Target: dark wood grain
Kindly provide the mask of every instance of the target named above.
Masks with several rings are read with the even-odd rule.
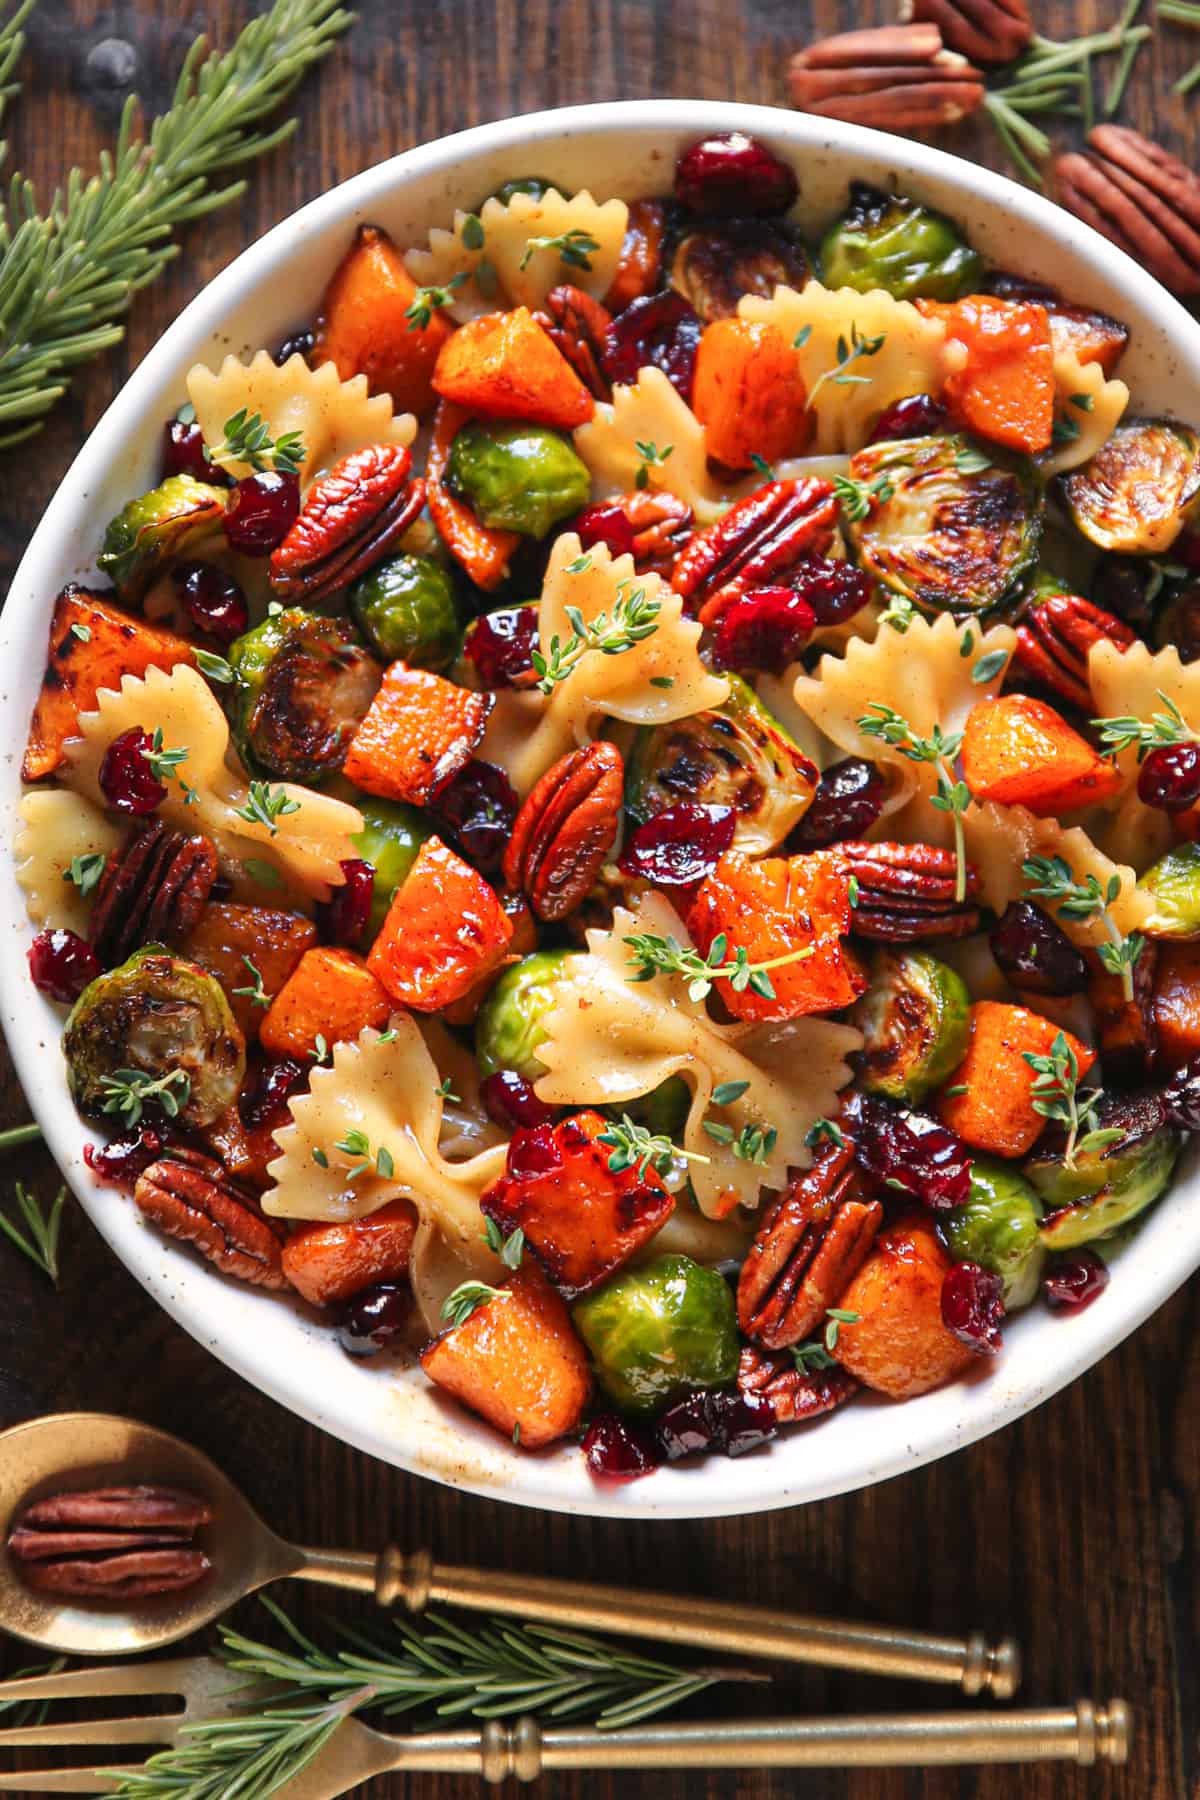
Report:
[[[305,1426],[230,1374],[154,1307],[74,1208],[67,1219],[60,1294],[0,1243],[0,1424],[71,1406],[126,1411],[185,1434],[220,1461],[281,1530],[312,1542],[373,1547],[388,1532],[411,1544],[429,1542],[444,1558],[765,1601],[950,1631],[1015,1632],[1027,1651],[1026,1697],[1041,1703],[1123,1694],[1134,1703],[1138,1734],[1128,1769],[853,1774],[563,1779],[554,1790],[566,1800],[783,1800],[1118,1800],[1189,1800],[1200,1786],[1200,1582],[1194,1541],[1200,1496],[1200,1422],[1192,1396],[1200,1377],[1197,1290],[1183,1291],[1144,1330],[1069,1391],[999,1438],[872,1491],[800,1510],[729,1523],[625,1524],[533,1515],[402,1476]],[[614,97],[674,95],[782,102],[787,57],[807,36],[888,15],[825,0],[358,0],[359,26],[301,94],[299,138],[253,172],[248,196],[188,237],[169,277],[137,301],[127,341],[82,376],[39,440],[0,459],[0,576],[10,577],[30,532],[85,434],[131,369],[195,291],[253,237],[327,186],[390,153],[456,128],[534,108]],[[167,100],[183,49],[201,25],[225,42],[250,6],[41,0],[22,69],[26,90],[7,120],[11,159],[48,191],[72,160],[89,165],[107,140],[125,91],[96,74],[95,45],[117,37],[137,50],[136,86],[152,107]],[[1132,86],[1125,116],[1194,160],[1197,112],[1164,95],[1200,48],[1200,36],[1165,27]],[[810,1711],[955,1704],[907,1687],[783,1674],[768,1705]],[[1098,27],[1117,13],[1090,0],[1041,0],[1037,22],[1048,36]],[[52,1194],[56,1175],[44,1154],[18,1153],[4,1168]],[[449,1800],[465,1783],[396,1780],[375,1793]],[[5,1121],[26,1116],[7,1065],[0,1072]],[[963,152],[996,161],[983,127],[954,141]],[[9,1646],[0,1668],[22,1660]],[[807,1453],[822,1456],[819,1428]]]

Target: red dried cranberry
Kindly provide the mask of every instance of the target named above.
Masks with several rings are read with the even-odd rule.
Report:
[[[880,815],[886,793],[886,778],[875,765],[864,759],[848,758],[830,766],[822,775],[810,806],[789,841],[789,849],[799,852],[818,850],[837,842],[863,838]]]
[[[537,1097],[533,1084],[514,1070],[502,1068],[484,1079],[480,1087],[481,1099],[489,1117],[502,1129],[511,1133],[519,1128],[531,1129],[552,1124],[555,1110]]]
[[[733,1392],[715,1396],[720,1401],[722,1448],[727,1456],[736,1457],[758,1448],[777,1434],[778,1424],[773,1404],[764,1394]]]
[[[624,509],[619,504],[599,503],[588,507],[578,515],[574,527],[583,548],[587,549],[598,543],[604,544],[613,557],[634,553],[635,531]]]
[[[1178,1128],[1188,1132],[1200,1132],[1200,1056],[1180,1069],[1165,1088],[1162,1095],[1166,1118]]]
[[[467,634],[464,645],[464,656],[473,664],[484,689],[496,689],[511,686],[520,678],[532,674],[532,654],[538,642],[538,609],[534,604],[502,609],[480,617]]]
[[[847,1107],[857,1121],[852,1128],[858,1162],[870,1177],[880,1185],[894,1189],[936,1210],[967,1204],[970,1192],[971,1155],[963,1141],[928,1115],[909,1109],[900,1109],[872,1096],[855,1094]]]
[[[1188,810],[1200,801],[1200,744],[1186,742],[1154,748],[1146,756],[1139,771],[1137,786],[1138,796],[1145,805],[1172,813]]]
[[[761,671],[778,674],[796,659],[809,641],[817,619],[811,605],[789,586],[773,586],[751,590],[727,607],[716,629],[713,646],[713,664],[718,670]]]
[[[89,1143],[84,1149],[84,1158],[88,1167],[102,1182],[131,1193],[139,1176],[162,1156],[166,1141],[162,1133],[143,1124],[134,1133],[114,1139],[97,1149]]]
[[[872,596],[872,584],[866,573],[847,561],[813,556],[798,562],[788,575],[788,584],[812,609],[817,625],[823,627],[843,623],[868,604]]]
[[[249,618],[247,602],[240,586],[228,575],[214,565],[199,560],[176,565],[172,572],[172,578],[184,607],[195,625],[224,644],[230,643],[247,629]]]
[[[691,401],[695,359],[702,330],[702,322],[690,304],[673,289],[635,299],[612,323],[607,331],[603,356],[604,372],[613,384],[633,385],[641,368],[648,365],[661,369],[684,400]]]
[[[1084,991],[1089,980],[1086,960],[1048,914],[1032,902],[1023,900],[1010,903],[989,934],[989,942],[994,959],[1002,972],[1014,986],[1038,994],[1063,996]]]
[[[963,1262],[952,1266],[945,1275],[941,1295],[942,1320],[947,1329],[977,1353],[990,1356],[998,1354],[1003,1344],[1001,1327],[1004,1319],[1003,1284],[999,1276],[975,1263]]]
[[[186,421],[175,418],[166,421],[163,432],[162,455],[162,473],[164,479],[182,473],[211,485],[230,486],[230,478],[224,470],[210,462],[205,454],[203,434],[197,422],[193,419]]]
[[[920,394],[903,399],[882,411],[867,441],[872,444],[884,441],[940,434],[947,428],[948,414],[944,406],[929,394]]]
[[[656,1420],[656,1432],[661,1449],[667,1459],[674,1460],[710,1449],[719,1433],[720,1422],[711,1403],[714,1396],[702,1391],[689,1395],[667,1408]]]
[[[55,1001],[71,1004],[101,971],[100,962],[91,946],[75,932],[65,928],[45,928],[36,935],[27,953],[28,963],[32,979],[39,991]]]
[[[546,1123],[527,1129],[520,1129],[514,1133],[507,1152],[506,1169],[508,1176],[518,1180],[536,1179],[561,1169],[563,1159],[553,1128]]]
[[[1055,1311],[1078,1312],[1092,1303],[1107,1288],[1110,1278],[1108,1269],[1100,1256],[1084,1247],[1068,1255],[1060,1255],[1051,1259],[1042,1280],[1042,1292],[1048,1306]]]
[[[328,943],[354,949],[362,944],[369,924],[374,893],[375,871],[373,865],[361,858],[343,859],[339,865],[346,880],[340,887],[333,889],[329,901],[319,908],[319,918],[324,939]]]
[[[359,1357],[375,1355],[404,1337],[411,1317],[413,1302],[412,1290],[406,1285],[383,1283],[366,1289],[351,1298],[339,1311],[337,1322],[338,1339],[347,1354]]]
[[[269,470],[253,473],[238,482],[224,517],[225,535],[231,547],[242,554],[253,557],[267,556],[282,541],[297,517],[300,509],[300,490],[298,476]]]
[[[166,788],[158,779],[145,753],[153,748],[152,738],[139,727],[132,727],[111,742],[101,763],[98,780],[105,798],[114,809],[127,815],[144,816],[153,813],[166,794]]]
[[[683,802],[659,812],[636,828],[627,841],[618,863],[621,873],[667,887],[690,886],[701,881],[713,872],[720,857],[731,847],[736,827],[736,812],[732,807]]]
[[[615,1481],[629,1481],[651,1473],[661,1465],[662,1456],[650,1433],[639,1429],[613,1414],[601,1414],[592,1421],[583,1438],[583,1449],[589,1470],[597,1478]]]
[[[759,140],[740,130],[699,140],[680,156],[675,172],[674,189],[676,199],[693,212],[719,216],[754,215],[767,216],[786,212],[796,201],[799,189],[795,172]]]
[[[734,1457],[757,1448],[777,1434],[778,1426],[773,1405],[764,1395],[735,1392],[704,1392],[691,1394],[668,1408],[656,1421],[656,1433],[664,1454],[670,1461],[708,1449]]]
[[[239,1102],[239,1112],[243,1125],[249,1130],[274,1127],[288,1120],[288,1101],[306,1086],[311,1066],[291,1058],[281,1058],[263,1064],[253,1085],[242,1093]]]
[[[300,355],[306,359],[311,353],[315,344],[315,332],[310,328],[305,328],[287,337],[279,346],[274,355],[274,362],[281,367],[294,355]]]
[[[438,822],[463,855],[482,873],[499,870],[519,807],[517,797],[505,772],[495,764],[471,758],[438,793],[435,809]]]

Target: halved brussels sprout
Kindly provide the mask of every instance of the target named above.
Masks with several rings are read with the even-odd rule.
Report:
[[[507,968],[486,996],[475,1022],[475,1048],[480,1071],[484,1078],[502,1069],[512,1069],[531,1082],[547,1071],[535,1052],[547,1036],[543,1019],[557,1002],[558,993],[571,953],[563,950],[539,950]]]
[[[523,422],[493,423],[474,421],[463,426],[452,442],[446,480],[452,492],[466,500],[482,523],[541,540],[556,524],[583,508],[590,495],[590,473],[565,436],[547,427]]]
[[[1159,555],[1170,548],[1200,496],[1200,438],[1191,428],[1166,419],[1135,419],[1121,423],[1091,460],[1063,477],[1062,488],[1072,519],[1084,537],[1104,550],[1128,554]]]
[[[168,477],[157,487],[132,500],[108,523],[97,564],[112,582],[122,600],[130,604],[139,601],[167,563],[199,537],[212,530],[224,515],[229,491],[204,483],[185,473]]]
[[[800,239],[780,223],[757,218],[715,222],[687,231],[676,246],[670,265],[670,285],[687,300],[704,323],[736,315],[739,299],[748,294],[770,298],[779,284],[802,290],[810,274],[807,254]]]
[[[847,535],[856,561],[887,589],[932,614],[948,612],[957,616],[988,611],[1017,597],[1031,577],[1037,560],[1042,518],[1042,499],[1032,464],[991,447],[983,450],[964,434],[880,442],[855,454],[849,467],[861,505],[843,506]]]
[[[725,1386],[736,1377],[740,1348],[732,1289],[720,1274],[681,1255],[668,1255],[618,1274],[574,1307],[573,1320],[592,1356],[598,1384],[621,1412],[649,1415],[691,1390]]]
[[[868,1092],[915,1104],[940,1086],[964,1058],[969,1034],[969,994],[963,979],[954,969],[922,950],[878,951],[872,963],[870,987],[857,1004],[853,1020],[865,1038],[861,1055],[862,1083]]]
[[[1003,1302],[1007,1312],[1030,1304],[1036,1296],[1046,1252],[1039,1235],[1044,1206],[1033,1186],[1011,1167],[995,1159],[979,1156],[972,1161],[969,1202],[938,1215],[938,1228],[954,1260],[974,1262],[998,1275],[1004,1283]]]
[[[889,194],[862,181],[852,181],[847,208],[824,235],[818,252],[822,283],[828,288],[852,288],[864,293],[881,288],[901,300],[930,299],[949,302],[978,288],[984,259],[966,241],[958,226],[949,217],[900,194]]]
[[[548,180],[534,176],[509,179],[497,189],[492,197],[496,198],[501,204],[507,206],[516,195],[524,195],[540,200],[554,184]],[[561,188],[556,191],[563,192],[565,197],[570,198],[570,192]]]
[[[720,710],[703,711],[664,726],[638,728],[627,758],[624,803],[628,816],[636,825],[685,800],[733,807],[737,816],[733,848],[749,854],[764,854],[780,844],[808,809],[819,780],[818,771],[743,679],[730,675],[731,696]]]
[[[355,642],[347,623],[294,607],[277,612],[235,641],[227,655],[236,680],[231,697],[232,734],[243,761],[250,772],[303,782],[314,780],[339,769],[353,735],[373,699],[382,675],[380,665]]]
[[[398,554],[385,560],[361,576],[350,588],[347,596],[349,611],[371,648],[387,662],[402,660],[408,665],[440,672],[449,667],[456,655],[460,636],[453,580],[448,570],[430,555]]]
[[[354,800],[364,820],[364,827],[352,840],[360,857],[374,869],[374,884],[368,931],[372,941],[381,928],[395,890],[406,878],[422,845],[434,832],[428,817],[416,808],[357,793]]]
[[[152,945],[135,953],[127,962],[93,980],[76,1001],[64,1028],[63,1044],[69,1087],[76,1106],[86,1117],[120,1123],[120,1110],[105,1110],[119,1093],[109,1082],[136,1074],[157,1082],[179,1070],[188,1080],[167,1086],[182,1123],[199,1128],[210,1124],[235,1103],[246,1070],[245,1041],[217,979],[195,964]]]
[[[1026,1163],[1026,1174],[1043,1199],[1049,1212],[1040,1229],[1041,1242],[1051,1251],[1071,1249],[1114,1234],[1157,1200],[1169,1184],[1182,1144],[1182,1134],[1166,1123],[1160,1101],[1150,1095],[1107,1097],[1099,1112],[1100,1127],[1122,1129],[1122,1139],[1111,1146],[1078,1153],[1069,1167],[1052,1146]]]
[[[1146,930],[1155,938],[1192,939],[1200,937],[1200,842],[1186,841],[1173,847],[1139,878],[1138,886],[1154,895],[1155,911],[1146,923]]]

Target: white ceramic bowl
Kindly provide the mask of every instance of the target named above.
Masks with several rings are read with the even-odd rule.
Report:
[[[694,101],[651,101],[577,107],[484,126],[398,156],[341,185],[289,218],[248,249],[191,303],[129,380],[84,446],[45,515],[18,570],[0,625],[0,841],[0,995],[4,1028],[22,1083],[50,1147],[93,1221],[129,1269],[178,1322],[236,1371],[284,1405],[351,1444],[406,1469],[515,1503],[594,1514],[675,1517],[746,1513],[809,1501],[877,1482],[977,1440],[1023,1414],[1080,1374],[1147,1318],[1200,1262],[1200,1221],[1193,1162],[1120,1259],[1103,1299],[1077,1318],[1055,1320],[1038,1307],[1012,1325],[999,1363],[981,1376],[900,1406],[862,1400],[748,1458],[664,1471],[624,1487],[594,1485],[575,1445],[535,1456],[517,1452],[462,1411],[443,1403],[418,1369],[400,1375],[351,1360],[302,1309],[220,1277],[191,1253],[144,1226],[126,1198],[95,1188],[81,1157],[88,1135],[69,1102],[60,1059],[60,1017],[29,984],[24,954],[31,934],[10,861],[20,758],[43,661],[51,602],[65,580],[85,577],[109,516],[156,478],[160,423],[179,403],[190,364],[274,344],[308,317],[357,224],[377,221],[405,245],[510,178],[533,172],[607,198],[665,191],[678,149],[704,134],[742,128],[759,135],[795,164],[807,221],[817,225],[838,211],[851,176],[898,187],[953,214],[996,264],[1058,284],[1071,298],[1109,310],[1133,328],[1122,371],[1139,406],[1200,421],[1200,326],[1129,258],[1049,202],[987,171],[922,145],[785,111]]]

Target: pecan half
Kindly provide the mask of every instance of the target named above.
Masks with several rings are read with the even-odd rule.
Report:
[[[214,1517],[209,1502],[180,1490],[146,1484],[57,1494],[35,1503],[22,1513],[8,1540],[8,1549],[26,1585],[42,1591],[84,1597],[131,1599],[176,1591],[197,1582],[211,1567],[208,1557],[191,1543],[195,1531]]]
[[[606,504],[622,511],[633,533],[632,550],[637,574],[656,573],[668,579],[680,554],[691,539],[692,509],[683,501],[665,491],[647,489],[633,490]]]
[[[1088,133],[1088,153],[1071,152],[1059,156],[1054,163],[1055,190],[1060,203],[1135,259],[1173,293],[1184,298],[1200,293],[1200,176],[1151,140],[1128,128],[1105,124]]]
[[[583,383],[597,399],[607,401],[611,396],[611,385],[603,372],[602,362],[605,339],[611,323],[611,315],[605,306],[576,287],[566,284],[551,289],[534,317],[547,333]]]
[[[133,1198],[144,1215],[168,1234],[191,1243],[223,1272],[264,1288],[281,1289],[288,1286],[281,1262],[281,1236],[261,1212],[252,1193],[232,1180],[220,1163],[198,1152],[186,1152],[154,1162],[137,1180]]]
[[[1011,62],[1027,47],[1034,33],[1027,0],[905,0],[901,14],[903,21],[932,24],[937,27],[946,46],[972,61],[986,65]]]
[[[276,594],[310,603],[349,583],[374,564],[408,527],[424,507],[426,485],[422,479],[409,481],[412,459],[407,447],[390,444],[368,446],[345,455],[310,487],[300,514],[270,558],[270,583]]]
[[[708,628],[715,625],[729,605],[751,589],[785,582],[787,572],[808,555],[823,555],[829,548],[838,520],[838,505],[833,485],[822,478],[805,477],[768,483],[729,510],[718,522],[694,536],[673,565],[671,584]]]
[[[202,833],[189,836],[168,829],[157,817],[134,830],[124,843],[110,854],[96,892],[90,924],[90,942],[105,967],[113,967],[126,960],[133,951],[147,943],[181,943],[199,922],[218,875],[218,859],[214,843]]]
[[[851,1147],[846,1145],[823,1155],[807,1173],[793,1180],[764,1218],[740,1272],[737,1295],[738,1320],[743,1332],[770,1348],[781,1348],[802,1341],[821,1323],[865,1259],[884,1214],[880,1203],[866,1199]]]
[[[611,313],[619,312],[636,299],[654,292],[660,284],[663,244],[666,227],[666,211],[661,201],[642,199],[630,203],[626,228],[616,272],[605,298],[605,304]]]
[[[752,1345],[745,1345],[741,1352],[737,1381],[738,1388],[744,1393],[759,1395],[769,1400],[781,1425],[813,1419],[833,1410],[857,1390],[859,1383],[840,1366],[818,1371],[802,1371],[789,1355],[777,1356],[767,1355]]]
[[[1063,594],[1036,603],[1018,628],[1014,662],[1024,675],[1080,708],[1091,708],[1092,700],[1088,679],[1088,656],[1093,645],[1106,640],[1124,651],[1136,641],[1136,634],[1126,623],[1080,596]]]
[[[546,922],[564,919],[586,896],[616,838],[622,803],[624,770],[621,754],[612,743],[600,741],[565,755],[536,783],[517,816],[502,868],[507,884],[524,892],[533,911]]]
[[[897,131],[923,130],[956,122],[982,106],[985,92],[981,73],[962,56],[944,47],[940,32],[935,24],[916,23],[853,31],[821,40],[792,58],[788,79],[794,104],[798,109],[846,121]]]
[[[858,896],[852,916],[852,934],[877,942],[904,943],[939,937],[964,937],[977,929],[980,909],[973,902],[980,889],[980,876],[974,865],[967,864],[966,901],[959,904],[955,898],[957,865],[954,853],[925,844],[870,843],[839,843],[832,849],[858,883]]]

